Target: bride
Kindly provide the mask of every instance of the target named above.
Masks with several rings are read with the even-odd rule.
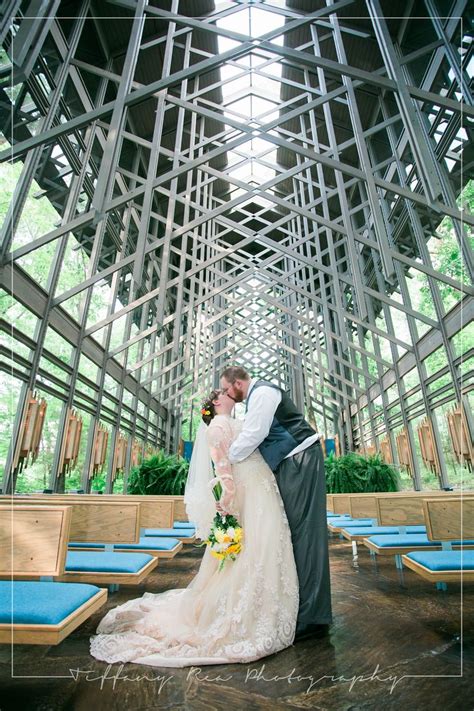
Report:
[[[293,643],[298,609],[298,582],[288,523],[274,475],[258,451],[239,464],[231,465],[227,458],[228,449],[240,430],[241,423],[230,417],[235,402],[222,392],[213,391],[203,405],[203,417],[194,448],[186,490],[185,501],[190,519],[196,522],[198,535],[206,539],[217,508],[209,483],[213,476],[210,455],[223,489],[217,510],[235,514],[243,529],[243,548],[235,561],[228,560],[220,572],[219,563],[206,548],[198,573],[185,589],[170,590],[159,594],[145,593],[141,598],[131,600],[109,611],[100,623],[90,645],[92,657],[111,663],[128,662],[163,667],[180,667],[209,664],[250,662],[282,650]]]

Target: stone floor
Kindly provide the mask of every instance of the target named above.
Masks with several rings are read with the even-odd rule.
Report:
[[[0,711],[72,711],[169,709],[173,711],[190,711],[281,709],[317,709],[333,711],[379,711],[383,709],[463,711],[474,709],[474,588],[467,584],[462,594],[460,585],[450,585],[447,592],[440,592],[407,569],[401,586],[393,560],[379,562],[376,570],[363,546],[357,561],[353,560],[350,545],[338,539],[331,539],[331,558],[334,623],[328,637],[302,641],[276,655],[249,665],[232,665],[186,669],[160,669],[130,664],[109,666],[90,657],[87,643],[106,607],[56,647],[14,646],[12,659],[10,646],[0,646]],[[198,568],[202,550],[190,546],[174,560],[161,562],[158,568],[139,589],[126,586],[108,597],[107,609],[146,591],[156,592],[187,585]]]

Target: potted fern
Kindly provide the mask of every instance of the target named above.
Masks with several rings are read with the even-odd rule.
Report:
[[[330,454],[325,460],[326,485],[328,493],[362,493],[396,491],[400,489],[400,482],[398,472],[391,466],[383,461],[380,454],[370,455],[366,457],[355,453],[350,453],[340,457]]]
[[[173,454],[167,454],[160,450],[157,454],[143,461],[141,465],[132,469],[129,476],[127,490],[129,494],[152,495],[183,495],[189,468],[189,464],[185,459]]]

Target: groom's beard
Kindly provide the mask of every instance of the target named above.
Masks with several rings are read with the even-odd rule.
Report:
[[[234,396],[230,396],[228,393],[228,395],[235,403],[239,403],[243,402],[244,398],[244,395],[243,390],[234,385]]]

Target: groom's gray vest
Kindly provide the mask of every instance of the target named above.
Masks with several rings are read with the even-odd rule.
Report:
[[[259,446],[259,451],[271,469],[275,471],[280,463],[292,450],[309,437],[316,433],[306,421],[286,392],[272,383],[261,380],[256,382],[247,398],[246,407],[247,412],[250,398],[257,388],[263,386],[274,388],[281,393],[282,399],[276,410],[270,430],[266,438]]]

